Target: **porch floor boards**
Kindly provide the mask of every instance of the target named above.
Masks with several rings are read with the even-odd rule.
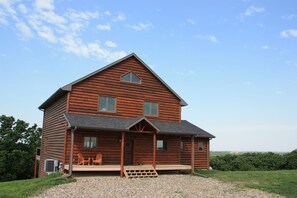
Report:
[[[114,171],[120,171],[120,165],[73,165],[73,171]],[[165,170],[191,170],[191,166],[189,165],[171,164],[169,165],[156,165],[156,169],[157,171],[160,170],[160,171]],[[152,167],[152,165],[132,165],[130,166],[124,166],[126,170],[127,169],[138,169],[140,170],[147,167]],[[65,170],[69,170],[69,166],[67,163],[64,167]]]

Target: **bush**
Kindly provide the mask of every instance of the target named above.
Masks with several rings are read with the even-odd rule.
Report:
[[[290,153],[286,154],[278,154],[270,152],[264,153],[258,153],[252,152],[254,153],[234,154],[229,154],[222,156],[217,156],[211,159],[211,164],[212,168],[216,170],[229,171],[247,171],[260,170],[265,171],[272,170],[295,169],[297,169],[297,150],[295,150]]]
[[[297,169],[297,149],[293,151],[292,152],[285,155],[286,159],[286,161],[284,167],[286,169]]]

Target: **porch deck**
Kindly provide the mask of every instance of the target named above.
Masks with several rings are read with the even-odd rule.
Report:
[[[75,171],[79,172],[80,171],[120,171],[120,165],[73,165],[73,169],[74,173]],[[157,171],[160,170],[160,171],[165,170],[191,170],[191,166],[189,165],[173,164],[169,164],[171,165],[156,165],[156,169]],[[138,168],[141,169],[146,167],[150,167],[153,165],[132,165],[130,166],[125,166],[126,169],[131,169],[129,168],[138,169]],[[64,167],[64,169],[68,171],[69,170],[69,166],[67,163]]]

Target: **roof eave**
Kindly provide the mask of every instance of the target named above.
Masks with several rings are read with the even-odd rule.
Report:
[[[65,94],[67,91],[68,93],[68,91],[61,88],[59,88],[55,93],[51,95],[48,99],[39,106],[38,109],[41,110],[45,109],[48,105],[55,101]]]

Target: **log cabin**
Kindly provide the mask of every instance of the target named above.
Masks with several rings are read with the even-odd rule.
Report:
[[[182,107],[187,106],[186,102],[155,73],[152,69],[133,53],[75,81],[60,88],[43,103],[38,108],[43,111],[43,126],[39,176],[45,176],[50,172],[45,164],[51,160],[59,162],[59,168],[65,173],[71,174],[76,171],[118,171],[121,177],[156,177],[158,171],[169,170],[190,170],[193,174],[194,169],[209,169],[209,141],[215,136],[185,120],[180,119]],[[101,154],[101,164],[93,163],[97,154]],[[78,154],[82,155],[85,162],[81,163]]]

